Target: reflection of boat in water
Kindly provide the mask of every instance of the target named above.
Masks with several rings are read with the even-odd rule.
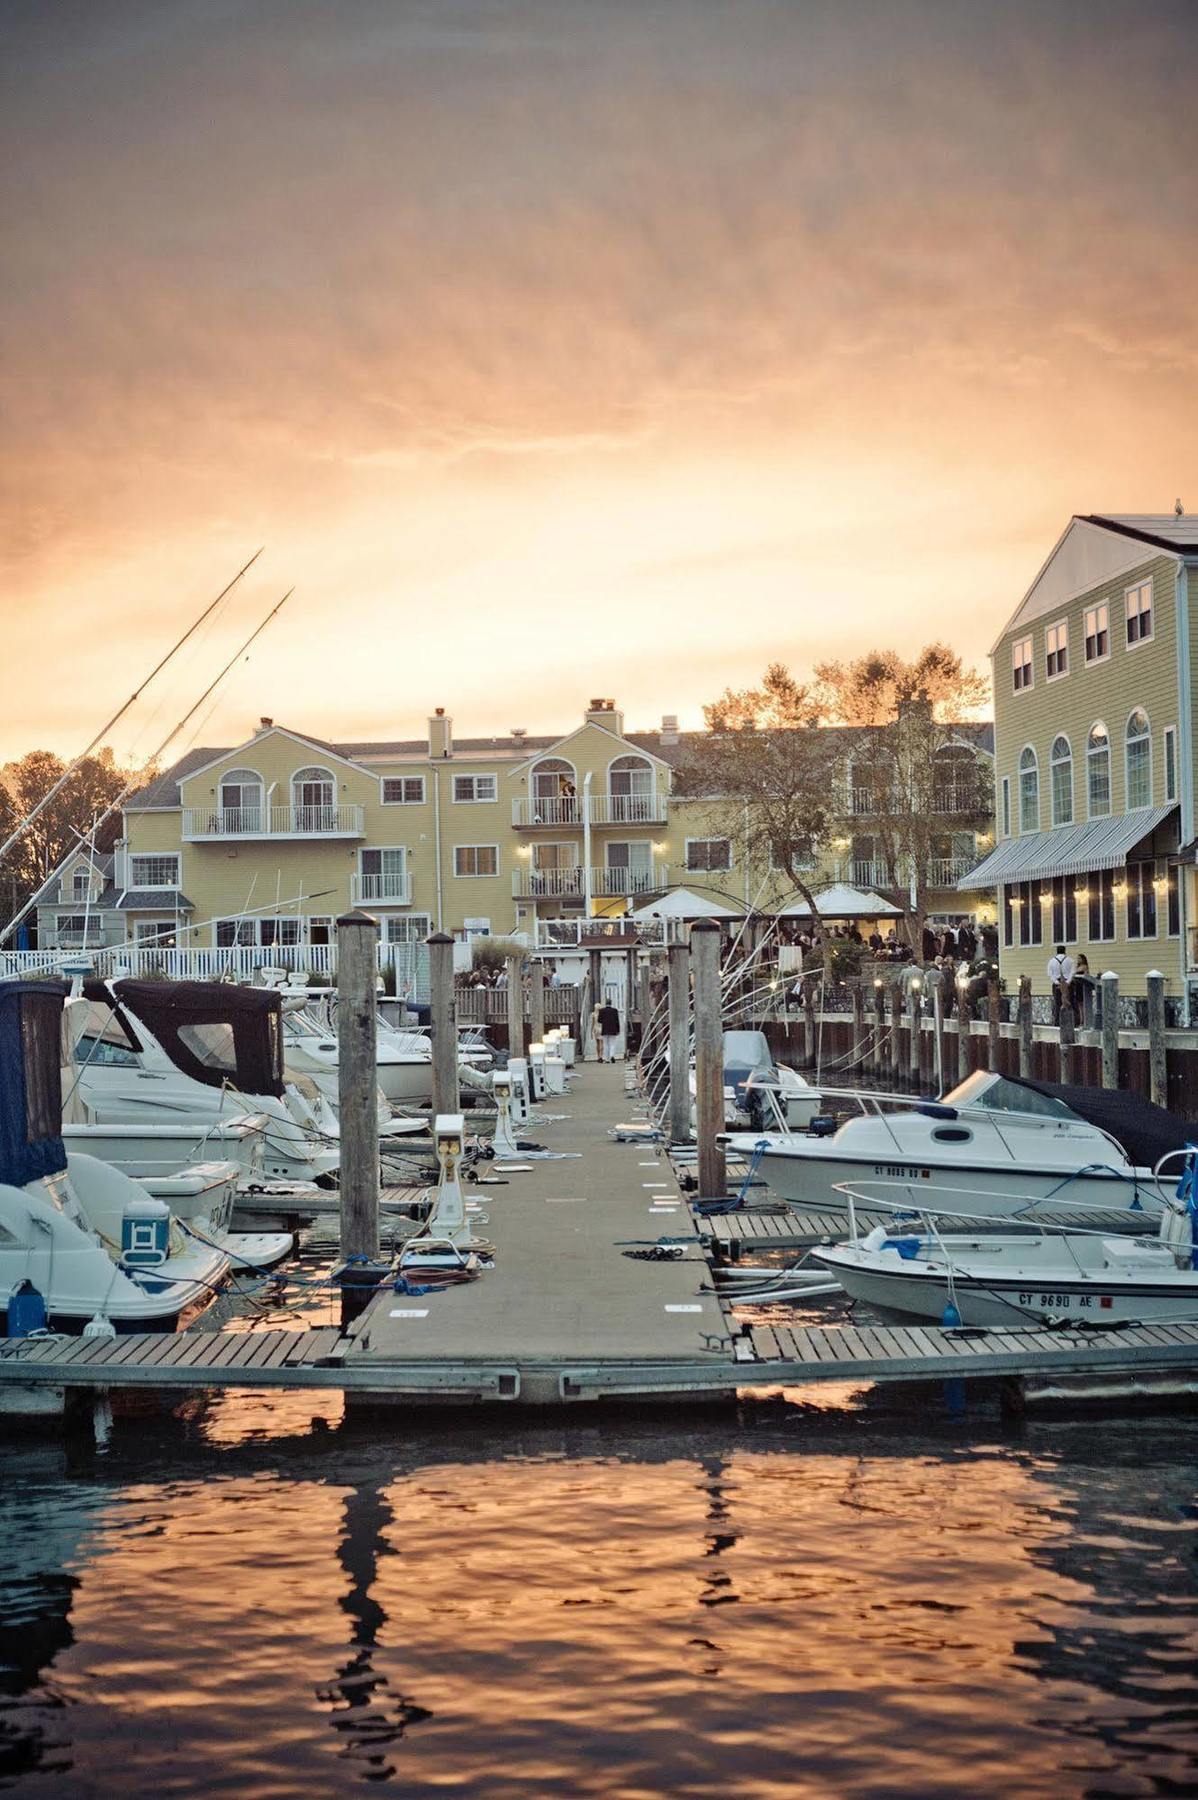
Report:
[[[978,1070],[937,1103],[855,1090],[824,1090],[824,1104],[851,1103],[858,1111],[827,1136],[775,1132],[762,1137],[745,1134],[730,1138],[730,1146],[750,1156],[759,1150],[761,1173],[772,1189],[791,1204],[836,1211],[845,1207],[839,1186],[879,1180],[909,1184],[905,1195],[896,1191],[893,1203],[952,1210],[932,1196],[948,1187],[977,1199],[964,1210],[979,1213],[983,1193],[987,1217],[1006,1217],[1023,1210],[1032,1202],[1125,1213],[1130,1206],[1157,1218],[1171,1185],[1155,1172],[1162,1159],[1183,1151],[1193,1128],[1138,1096],[1105,1090],[1027,1081]]]
[[[1185,1199],[1167,1203],[1156,1235],[1135,1237],[1043,1229],[1038,1233],[979,1235],[943,1234],[934,1229],[875,1226],[866,1236],[838,1246],[820,1246],[812,1252],[814,1259],[839,1278],[847,1294],[887,1313],[940,1320],[951,1305],[964,1325],[1004,1325],[1061,1320],[1098,1326],[1137,1322],[1198,1320],[1198,1222]],[[967,1210],[977,1196],[945,1194],[945,1211]],[[851,1197],[870,1204],[867,1185]]]

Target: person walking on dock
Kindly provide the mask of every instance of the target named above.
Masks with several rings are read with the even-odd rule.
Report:
[[[616,1061],[616,1046],[620,1033],[620,1016],[617,1008],[609,1001],[599,1008],[598,1023],[603,1045],[603,1061],[608,1062]]]

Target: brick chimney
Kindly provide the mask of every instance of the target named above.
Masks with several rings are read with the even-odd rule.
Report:
[[[584,715],[585,722],[600,725],[619,735],[623,735],[624,723],[622,712],[617,710],[613,698],[593,698],[589,702]]]
[[[676,745],[679,741],[679,723],[677,715],[667,714],[662,716],[661,723],[660,740],[663,745]]]
[[[428,721],[429,755],[431,760],[441,760],[451,758],[453,754],[452,735],[452,719],[446,715],[444,708],[438,707]]]

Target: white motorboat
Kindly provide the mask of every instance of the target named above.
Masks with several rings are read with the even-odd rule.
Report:
[[[748,1125],[762,1128],[771,1112],[790,1130],[805,1130],[822,1109],[822,1095],[789,1066],[776,1062],[764,1032],[756,1030],[728,1029],[723,1034],[725,1124],[734,1129]],[[690,1085],[693,1102],[695,1091],[695,1072],[692,1060]],[[692,1107],[692,1130],[696,1124]]]
[[[431,1099],[432,1085],[431,1046],[425,1037],[384,1026],[380,1019],[377,1035],[376,1058],[377,1083],[386,1105],[410,1106]],[[289,1067],[309,1075],[334,1107],[339,1103],[339,1043],[335,1027],[307,1007],[284,1010],[285,1059]]]
[[[871,1181],[907,1184],[894,1203],[949,1212],[933,1195],[943,1189],[985,1197],[987,1216],[1001,1218],[1023,1211],[1031,1202],[1122,1213],[1140,1208],[1155,1221],[1172,1186],[1157,1164],[1184,1149],[1193,1128],[1136,1096],[1085,1087],[1063,1087],[977,1071],[938,1102],[861,1091],[823,1089],[824,1103],[848,1102],[858,1110],[827,1136],[780,1132],[732,1135],[727,1144],[749,1158],[758,1155],[761,1174],[773,1191],[790,1204],[814,1210],[843,1210],[842,1186]]]
[[[0,982],[0,1301],[7,1330],[9,1300],[18,1289],[32,1288],[42,1299],[50,1328],[78,1332],[98,1313],[119,1330],[171,1329],[209,1304],[228,1275],[231,1257],[223,1245],[194,1238],[173,1218],[169,1206],[122,1173],[88,1156],[68,1158],[61,1135],[60,1035],[63,988],[52,981]]]
[[[68,1030],[73,1040],[78,1095],[91,1125],[133,1125],[147,1131],[141,1147],[129,1146],[125,1167],[138,1160],[148,1174],[167,1173],[164,1163],[203,1160],[216,1144],[224,1152],[236,1147],[247,1177],[311,1182],[336,1169],[339,1162],[336,1119],[316,1087],[286,1073],[283,1063],[279,996],[273,992],[221,983],[136,981],[128,978],[110,982],[91,979],[68,1003]],[[255,1137],[261,1156],[242,1155],[249,1133]]]
[[[835,1247],[821,1246],[811,1254],[854,1297],[888,1314],[942,1321],[950,1305],[963,1325],[1011,1326],[1063,1321],[1096,1326],[1136,1322],[1198,1320],[1198,1250],[1194,1215],[1186,1202],[1174,1199],[1164,1206],[1157,1235],[1133,1237],[1046,1230],[1037,1234],[943,1235],[934,1229],[904,1230],[902,1224],[875,1227],[867,1236]],[[859,1191],[854,1198],[868,1204],[868,1191]]]

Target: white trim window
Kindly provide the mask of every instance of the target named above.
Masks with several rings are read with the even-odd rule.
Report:
[[[786,857],[787,848],[794,868],[801,871],[810,870],[816,866],[816,857],[811,836],[802,836],[779,842],[771,842],[769,852],[769,869],[771,873],[789,873]]]
[[[363,903],[403,903],[408,890],[407,847],[369,847],[359,851],[360,897]]]
[[[1164,774],[1165,786],[1164,798],[1168,803],[1178,800],[1177,732],[1175,726],[1168,726],[1163,733]]]
[[[1128,811],[1150,806],[1152,802],[1152,750],[1149,718],[1143,708],[1136,707],[1129,716],[1125,731],[1125,806]]]
[[[1085,609],[1083,621],[1084,637],[1084,660],[1086,667],[1110,657],[1109,604],[1105,600]]]
[[[1019,828],[1021,834],[1039,831],[1039,809],[1038,760],[1034,748],[1028,744],[1021,752],[1019,766]]]
[[[149,854],[134,854],[129,857],[129,890],[175,889],[180,885],[180,856],[176,853],[153,853]]]
[[[1033,638],[1029,635],[1015,641],[1012,646],[1012,673],[1013,691],[1018,692],[1033,688]]]
[[[1115,940],[1115,872],[1110,869],[1094,872],[1089,878],[1087,894],[1088,926],[1088,937],[1091,942],[1110,942]]]
[[[300,945],[304,940],[303,934],[304,920],[297,916],[264,918],[230,918],[218,919],[213,922],[213,941],[217,948],[244,947],[291,947]]]
[[[417,944],[423,942],[431,933],[431,917],[425,913],[387,914],[383,920],[384,940],[390,944]]]
[[[1056,737],[1051,747],[1050,766],[1052,821],[1053,827],[1073,824],[1073,780],[1071,744],[1067,736],[1061,734]]]
[[[472,774],[470,775],[455,775],[453,779],[453,800],[455,804],[494,803],[497,799],[497,777],[493,774]]]
[[[1062,619],[1047,627],[1045,643],[1046,655],[1046,680],[1051,681],[1056,680],[1068,674],[1068,623],[1066,619]]]
[[[139,948],[151,947],[168,948],[177,948],[176,924],[173,918],[138,919],[134,926],[135,942]]]
[[[1096,720],[1089,731],[1087,744],[1087,788],[1088,818],[1108,817],[1111,812],[1111,758],[1109,733],[1104,721]]]
[[[732,866],[731,843],[729,838],[696,839],[686,838],[686,869],[691,872],[728,872]]]
[[[425,778],[422,774],[417,776],[383,777],[381,784],[381,803],[386,806],[424,804],[426,797]]]
[[[1152,584],[1150,580],[1140,583],[1125,591],[1126,640],[1129,649],[1154,637],[1152,595]]]
[[[456,877],[473,879],[498,876],[499,848],[497,844],[480,844],[476,845],[458,845],[454,847],[454,872]]]

